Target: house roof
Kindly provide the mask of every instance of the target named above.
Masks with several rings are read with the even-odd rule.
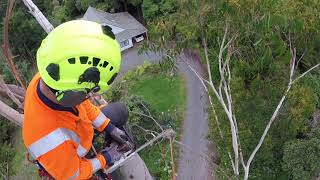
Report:
[[[111,27],[118,41],[121,42],[125,40],[147,32],[147,29],[132,16],[127,12],[122,12],[113,14],[96,9],[92,7],[89,7],[84,15],[82,19],[96,22],[102,25],[107,25]]]

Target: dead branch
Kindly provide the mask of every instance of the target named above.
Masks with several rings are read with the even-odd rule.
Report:
[[[20,85],[22,87],[25,89],[26,89],[26,87],[25,83],[22,79],[21,75],[18,70],[17,70],[13,61],[13,56],[10,49],[9,40],[9,26],[10,18],[12,17],[12,13],[14,2],[14,0],[8,0],[7,4],[6,15],[4,19],[3,39],[3,42],[2,47],[1,45],[3,55],[6,60],[9,67],[13,75]]]
[[[26,91],[26,90],[19,86],[12,84],[7,84],[7,85],[10,90],[11,91],[16,94],[20,96],[23,96],[24,98]]]
[[[9,89],[16,99],[17,98],[20,102],[24,102],[24,99],[25,93],[24,89],[18,86],[10,84],[5,84]],[[3,96],[8,96],[7,92],[4,88],[0,88],[0,94]],[[20,108],[22,108],[21,106]]]
[[[33,15],[36,19],[37,21],[40,25],[46,32],[47,33],[51,32],[54,28],[53,26],[42,13],[38,8],[33,2],[32,0],[23,0],[23,2],[28,9],[29,9],[29,13]]]
[[[2,77],[0,75],[0,86],[1,90],[5,91],[9,98],[20,108],[22,108],[22,104],[11,91],[7,86],[4,81]]]
[[[298,80],[302,78],[307,74],[319,67],[320,67],[320,63],[312,67],[308,70],[299,76],[292,82],[293,84],[297,82]]]
[[[0,114],[7,119],[19,126],[22,127],[23,121],[23,115],[21,114],[17,111],[12,108],[0,100]]]

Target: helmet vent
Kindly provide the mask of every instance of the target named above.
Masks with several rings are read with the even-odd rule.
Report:
[[[75,64],[75,58],[69,58],[68,60],[69,64]]]
[[[104,68],[108,66],[109,63],[106,61],[104,61],[103,66]]]
[[[46,70],[51,78],[52,78],[56,81],[59,81],[60,77],[59,69],[59,65],[58,64],[50,63],[46,68]]]
[[[99,64],[100,60],[100,58],[93,57],[93,66],[97,66]]]
[[[110,69],[111,72],[113,70],[113,66],[111,66]]]
[[[80,59],[80,63],[83,64],[87,64],[88,58],[87,56],[81,56]]]

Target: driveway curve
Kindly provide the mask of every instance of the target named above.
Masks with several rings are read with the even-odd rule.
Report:
[[[212,180],[214,179],[212,175],[213,167],[209,166],[209,159],[199,155],[200,154],[204,154],[209,155],[210,153],[209,147],[210,143],[207,139],[208,129],[207,97],[207,95],[202,85],[198,80],[196,76],[188,67],[186,63],[179,60],[177,65],[180,71],[186,80],[187,98],[187,104],[185,116],[183,124],[183,129],[181,138],[181,142],[186,146],[180,148],[180,156],[178,162],[177,180]],[[147,61],[155,63],[161,61],[161,55],[151,52],[142,54],[138,54],[138,50],[136,48],[132,48],[122,53],[122,60],[120,76],[129,70],[133,69]],[[203,73],[203,69],[200,62],[196,57],[188,56],[184,54],[178,59],[183,59],[189,63],[196,71]]]

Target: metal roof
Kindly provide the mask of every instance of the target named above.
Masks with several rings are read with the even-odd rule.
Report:
[[[144,33],[148,30],[132,16],[127,12],[122,12],[113,14],[96,9],[92,7],[89,7],[84,15],[82,19],[92,21],[99,23],[103,25],[108,25],[113,28],[113,32],[115,33],[116,39],[120,42],[124,41],[124,40],[132,38],[136,36]]]

